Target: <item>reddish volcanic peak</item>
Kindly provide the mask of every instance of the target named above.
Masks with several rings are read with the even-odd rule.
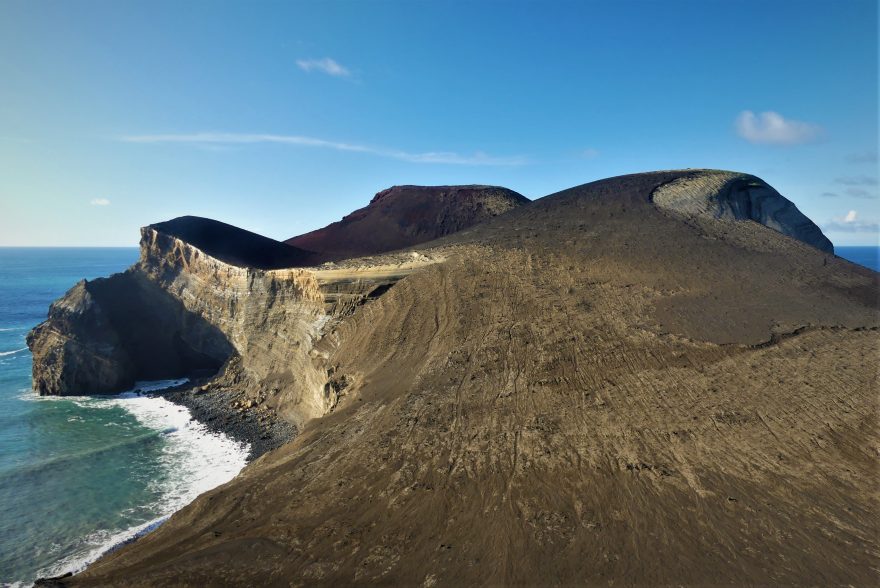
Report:
[[[317,252],[320,261],[330,261],[391,251],[430,241],[464,229],[508,211],[530,201],[522,195],[503,187],[477,185],[455,186],[422,186],[404,185],[391,187],[376,194],[368,205],[325,227],[287,240],[287,244]]]

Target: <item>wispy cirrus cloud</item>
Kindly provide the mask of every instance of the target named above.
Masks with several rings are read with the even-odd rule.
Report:
[[[463,165],[510,166],[527,164],[527,159],[521,156],[502,157],[490,155],[480,151],[467,155],[447,151],[411,152],[401,150],[334,141],[305,136],[292,135],[202,132],[201,133],[181,134],[133,135],[121,137],[120,140],[130,143],[155,144],[189,144],[203,147],[208,146],[261,144],[278,144],[330,149],[338,151],[362,153],[382,157],[416,163]]]
[[[762,112],[757,114],[747,109],[738,115],[735,125],[737,133],[740,137],[752,143],[761,144],[794,145],[814,141],[821,135],[822,129],[819,125],[785,118],[778,113],[772,111]]]
[[[95,206],[109,206],[111,203],[109,199],[103,198],[93,198],[89,203],[90,205]]]
[[[601,153],[598,149],[592,148],[588,148],[583,150],[580,154],[582,158],[587,159],[593,159],[599,157]]]
[[[349,77],[351,74],[350,70],[340,64],[332,58],[327,57],[319,59],[299,59],[295,62],[299,68],[306,72],[317,71],[335,77]]]

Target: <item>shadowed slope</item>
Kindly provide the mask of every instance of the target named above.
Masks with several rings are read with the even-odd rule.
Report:
[[[377,194],[366,207],[356,210],[339,221],[317,230],[286,240],[288,244],[319,252],[321,262],[375,254],[399,249],[430,241],[482,222],[530,201],[523,196],[505,188],[490,186],[394,186]]]
[[[448,260],[406,277],[382,296],[341,321],[318,344],[335,376],[346,381],[334,413],[308,422],[298,438],[247,467],[237,479],[200,497],[153,533],[101,560],[69,582],[74,585],[250,584],[539,585],[618,583],[673,584],[763,583],[874,584],[879,564],[878,535],[876,381],[878,275],[751,221],[683,216],[656,206],[650,197],[658,187],[693,172],[666,172],[613,178],[567,190],[441,241]]]
[[[157,231],[181,239],[217,259],[241,267],[250,267],[260,269],[272,269],[307,265],[313,262],[313,253],[216,220],[192,216],[184,216],[150,226]]]
[[[34,329],[27,338],[34,357],[33,387],[42,395],[73,395],[115,393],[131,388],[137,380],[153,380],[186,376],[205,371],[215,372],[233,351],[220,330],[186,310],[180,302],[157,285],[136,272],[129,271],[112,276],[79,283],[50,308],[48,320]]]

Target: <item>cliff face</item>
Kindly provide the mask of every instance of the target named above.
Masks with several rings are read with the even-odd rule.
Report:
[[[342,249],[371,254],[429,240],[500,214],[528,200],[508,189],[483,186],[439,187],[403,186],[383,191],[365,208],[304,240],[317,248],[312,252],[209,219],[189,216],[151,225],[142,230],[140,262],[123,274],[79,284],[51,307],[48,319],[30,334],[27,342],[34,355],[34,387],[42,394],[69,395],[118,392],[131,387],[136,380],[214,373],[224,365],[218,385],[247,389],[247,394],[295,423],[326,413],[334,404],[334,391],[320,357],[312,348],[330,318],[350,313],[357,305],[379,296],[401,277],[432,261],[419,255],[364,260],[361,264],[293,270],[323,259],[340,259]]]
[[[335,405],[335,394],[321,354],[313,349],[329,319],[351,312],[358,304],[380,294],[401,277],[432,260],[404,257],[366,268],[350,267],[269,270],[239,267],[213,257],[188,242],[162,231],[162,224],[142,229],[140,261],[125,273],[77,285],[51,307],[48,319],[29,335],[28,343],[34,355],[34,384],[41,394],[71,395],[113,393],[130,388],[135,381],[213,373],[222,368],[214,385],[235,388],[295,424],[325,413]]]
[[[757,177],[740,173],[711,170],[700,170],[677,179],[658,188],[652,195],[654,203],[661,208],[689,217],[697,217],[707,219],[748,220],[754,221],[827,252],[833,253],[833,245],[810,219],[800,212],[794,204]]]
[[[50,308],[48,320],[29,333],[27,342],[34,356],[33,381],[40,394],[83,394],[119,392],[131,387],[136,380],[164,379],[192,373],[216,371],[233,350],[225,335],[216,327],[188,308],[136,268],[112,277],[80,282]]]
[[[207,255],[203,251],[176,237],[149,227],[142,231],[141,258],[135,270],[182,304],[188,312],[222,331],[234,353],[236,361],[227,364],[225,378],[248,390],[248,396],[266,398],[269,406],[284,405],[287,418],[296,421],[323,414],[326,402],[321,393],[324,381],[307,353],[317,336],[323,312],[323,299],[313,273],[300,269],[264,270],[234,266]]]
[[[368,205],[325,227],[287,240],[287,244],[317,252],[319,261],[330,261],[376,254],[412,246],[439,238],[478,224],[529,202],[527,198],[509,189],[493,186],[415,186],[394,186],[377,193]]]
[[[330,383],[332,373],[328,373],[326,355],[315,347],[336,319],[349,313],[360,304],[379,295],[402,277],[421,267],[435,262],[434,258],[405,256],[377,259],[368,266],[263,270],[232,266],[211,257],[186,242],[151,227],[142,231],[141,257],[136,269],[182,304],[189,312],[222,331],[234,351],[235,361],[230,361],[219,381],[219,385],[232,385],[245,390],[247,395],[296,424],[325,414],[336,405],[336,391]]]

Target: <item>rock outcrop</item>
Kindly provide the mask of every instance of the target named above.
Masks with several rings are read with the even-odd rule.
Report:
[[[377,193],[368,205],[325,227],[287,240],[288,244],[316,252],[320,261],[333,261],[376,254],[409,247],[451,234],[485,221],[529,202],[527,198],[509,189],[495,186],[421,186],[403,185],[390,188]]]
[[[227,260],[246,261],[259,265],[274,265],[288,247],[301,262],[297,249],[206,219],[187,217],[142,228],[140,261],[125,273],[78,284],[51,307],[48,319],[29,334],[28,343],[34,356],[33,373],[35,390],[44,395],[70,395],[116,393],[130,388],[135,381],[217,373],[219,385],[237,387],[295,425],[328,412],[335,404],[335,395],[320,353],[313,349],[329,319],[350,313],[362,302],[376,298],[403,276],[437,259],[418,255],[389,256],[373,260],[368,267],[337,264],[324,268],[263,269],[236,265]],[[246,245],[240,252],[231,247],[229,241]],[[202,249],[179,236],[198,242]]]
[[[29,333],[27,342],[33,354],[33,384],[40,394],[72,395],[114,393],[130,388],[138,380],[153,380],[216,371],[234,350],[223,332],[198,314],[188,310],[182,302],[136,268],[112,277],[80,282],[50,307],[48,320]]]
[[[824,235],[818,226],[797,209],[795,205],[759,178],[746,174],[715,170],[697,170],[661,186],[652,194],[653,201],[659,207],[687,217],[695,217],[707,219],[751,220],[827,252],[833,253],[833,245]]]
[[[136,380],[172,377],[216,371],[225,364],[223,381],[247,388],[253,396],[268,400],[270,406],[284,406],[283,414],[294,422],[323,414],[333,405],[332,390],[325,392],[327,375],[310,350],[328,319],[351,312],[356,306],[385,292],[398,278],[433,261],[417,254],[364,260],[359,266],[333,264],[324,268],[296,269],[327,259],[341,259],[343,250],[371,254],[427,241],[500,214],[529,200],[505,188],[482,186],[446,187],[402,186],[380,192],[367,207],[326,228],[302,237],[315,251],[282,243],[221,222],[194,216],[181,217],[143,228],[140,261],[126,273],[79,284],[51,307],[48,319],[29,335],[28,344],[34,355],[34,387],[42,394],[65,395],[115,393],[131,387]]]

